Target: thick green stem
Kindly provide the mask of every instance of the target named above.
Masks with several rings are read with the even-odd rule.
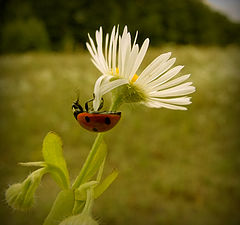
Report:
[[[73,189],[75,189],[79,187],[80,186],[85,175],[88,170],[89,166],[95,155],[97,151],[97,150],[102,142],[104,134],[105,133],[98,133],[98,134],[92,147],[91,151],[90,151],[88,156],[84,164],[80,173],[76,179],[73,185]]]

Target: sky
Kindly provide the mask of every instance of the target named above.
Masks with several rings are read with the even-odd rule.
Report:
[[[228,17],[234,21],[240,22],[240,0],[205,0],[205,2],[213,8],[223,13],[228,16]]]

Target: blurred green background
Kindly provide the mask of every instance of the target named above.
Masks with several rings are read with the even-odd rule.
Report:
[[[114,0],[66,0],[43,0],[39,1],[31,0],[0,0],[0,29],[1,37],[0,48],[1,52],[19,52],[31,50],[58,50],[72,51],[85,46],[87,38],[87,33],[92,34],[101,24],[106,32],[110,32],[113,26],[118,24],[122,27],[126,24],[133,33],[139,30],[139,42],[143,41],[147,37],[151,37],[151,45],[157,46],[164,43],[191,44],[204,45],[209,44],[226,45],[232,43],[240,44],[240,23],[229,21],[229,19],[211,8],[201,0]]]
[[[0,114],[0,189],[0,211],[1,225],[26,225],[41,224],[50,209],[59,189],[49,176],[45,176],[38,190],[34,209],[24,213],[15,211],[8,207],[4,199],[4,192],[9,184],[20,182],[30,173],[31,169],[18,166],[17,162],[36,161],[42,160],[41,151],[42,140],[48,131],[53,130],[61,136],[64,144],[64,152],[73,181],[79,171],[95,138],[95,134],[83,130],[77,123],[72,114],[71,105],[76,96],[76,92],[80,92],[81,104],[91,98],[95,81],[100,74],[91,63],[90,56],[84,47],[88,32],[93,36],[96,29],[102,24],[105,31],[110,31],[113,25],[120,24],[121,30],[126,23],[132,33],[139,29],[139,43],[148,36],[151,41],[151,47],[140,70],[162,53],[171,51],[179,64],[185,65],[182,74],[192,73],[191,79],[198,90],[192,95],[193,104],[188,107],[188,111],[175,111],[164,109],[151,109],[137,105],[126,105],[122,107],[122,118],[118,126],[106,134],[105,140],[108,145],[109,153],[106,165],[106,174],[114,168],[119,168],[120,175],[110,188],[95,202],[94,211],[95,218],[105,225],[218,225],[240,225],[240,127],[240,104],[239,100],[240,90],[240,44],[239,24],[216,12],[199,0],[123,1],[72,1],[1,0],[0,25],[1,40],[0,47]],[[109,105],[110,96],[106,96],[106,110]]]

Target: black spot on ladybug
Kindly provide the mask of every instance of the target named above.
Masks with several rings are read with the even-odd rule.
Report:
[[[93,131],[97,132],[98,131],[97,128],[96,129],[94,126]]]
[[[105,123],[108,125],[111,124],[111,121],[109,117],[106,117],[105,119]]]
[[[85,119],[88,124],[90,122],[90,118],[87,116],[86,115]]]

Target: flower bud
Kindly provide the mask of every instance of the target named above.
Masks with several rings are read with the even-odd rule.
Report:
[[[86,213],[82,213],[82,214],[71,216],[67,218],[58,225],[71,225],[69,224],[74,225],[98,225],[98,223],[93,219],[92,219],[90,215]]]
[[[42,168],[37,170],[32,173],[21,183],[14,184],[10,186],[7,190],[5,195],[7,203],[14,209],[19,210],[26,210],[32,207],[34,203],[34,195],[37,188],[40,182],[41,178],[44,173],[45,170],[46,169]]]

